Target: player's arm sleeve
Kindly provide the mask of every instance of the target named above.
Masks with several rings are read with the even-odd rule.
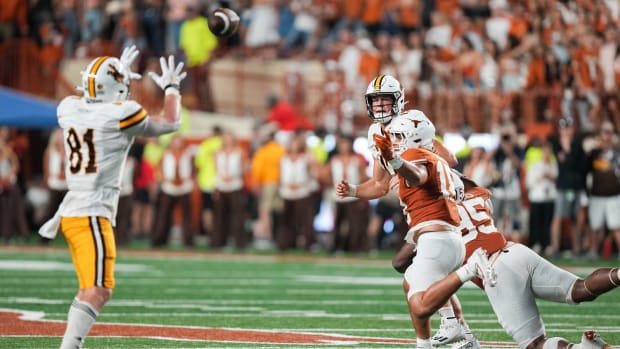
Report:
[[[134,136],[142,136],[151,137],[173,132],[179,129],[180,125],[180,121],[172,123],[164,122],[155,119],[149,116],[145,108],[139,107],[120,120],[118,125],[120,130]]]

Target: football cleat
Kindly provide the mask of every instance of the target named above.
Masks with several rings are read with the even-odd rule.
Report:
[[[578,347],[581,349],[610,349],[613,347],[608,344],[594,331],[590,330],[591,331],[585,331],[582,336],[582,340]]]
[[[463,339],[452,344],[451,349],[480,349],[481,347],[479,341],[473,336],[470,338]]]
[[[463,331],[459,322],[454,318],[447,319],[442,317],[441,320],[440,326],[438,330],[435,335],[431,337],[431,344],[435,346],[436,345],[443,345],[453,343],[458,341],[464,339],[464,335]]]

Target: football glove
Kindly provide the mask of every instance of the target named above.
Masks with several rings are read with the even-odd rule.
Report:
[[[373,139],[376,147],[379,151],[382,157],[386,160],[392,160],[394,157],[393,150],[393,146],[390,137],[377,134],[373,134]]]
[[[126,73],[127,73],[130,80],[136,79],[140,79],[143,77],[139,74],[131,71],[131,66],[139,54],[139,52],[134,44],[132,46],[124,48],[122,53],[120,59],[119,58],[121,64],[124,68]]]
[[[187,73],[182,71],[184,64],[183,62],[179,63],[175,68],[174,55],[169,55],[167,63],[165,57],[160,57],[160,63],[162,74],[158,75],[153,72],[149,72],[149,75],[157,85],[165,91],[169,88],[173,88],[179,91],[180,87],[180,83],[187,75]]]

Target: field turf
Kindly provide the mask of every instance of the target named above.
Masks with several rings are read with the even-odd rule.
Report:
[[[116,274],[117,286],[113,297],[99,317],[91,335],[85,341],[86,348],[413,348],[411,340],[415,338],[405,304],[401,283],[402,277],[390,267],[391,251],[375,257],[345,256],[317,256],[301,253],[286,255],[275,253],[217,253],[202,251],[119,249]],[[55,245],[47,248],[28,246],[6,246],[0,246],[0,348],[58,348],[67,311],[76,289],[77,284],[67,246]],[[584,330],[594,328],[611,344],[620,344],[620,290],[615,290],[592,302],[574,306],[539,301],[548,336],[562,336],[578,343]],[[516,347],[500,327],[484,294],[478,289],[467,285],[458,292],[468,322],[485,347]],[[582,263],[560,260],[556,261],[583,276],[597,266],[612,266],[620,264],[617,260]],[[435,331],[439,324],[438,317],[433,316],[433,326]]]

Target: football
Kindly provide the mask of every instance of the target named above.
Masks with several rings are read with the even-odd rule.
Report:
[[[222,37],[227,37],[234,34],[238,30],[240,21],[240,17],[234,10],[227,8],[218,8],[211,13],[208,19],[208,25],[211,32],[217,36]]]

